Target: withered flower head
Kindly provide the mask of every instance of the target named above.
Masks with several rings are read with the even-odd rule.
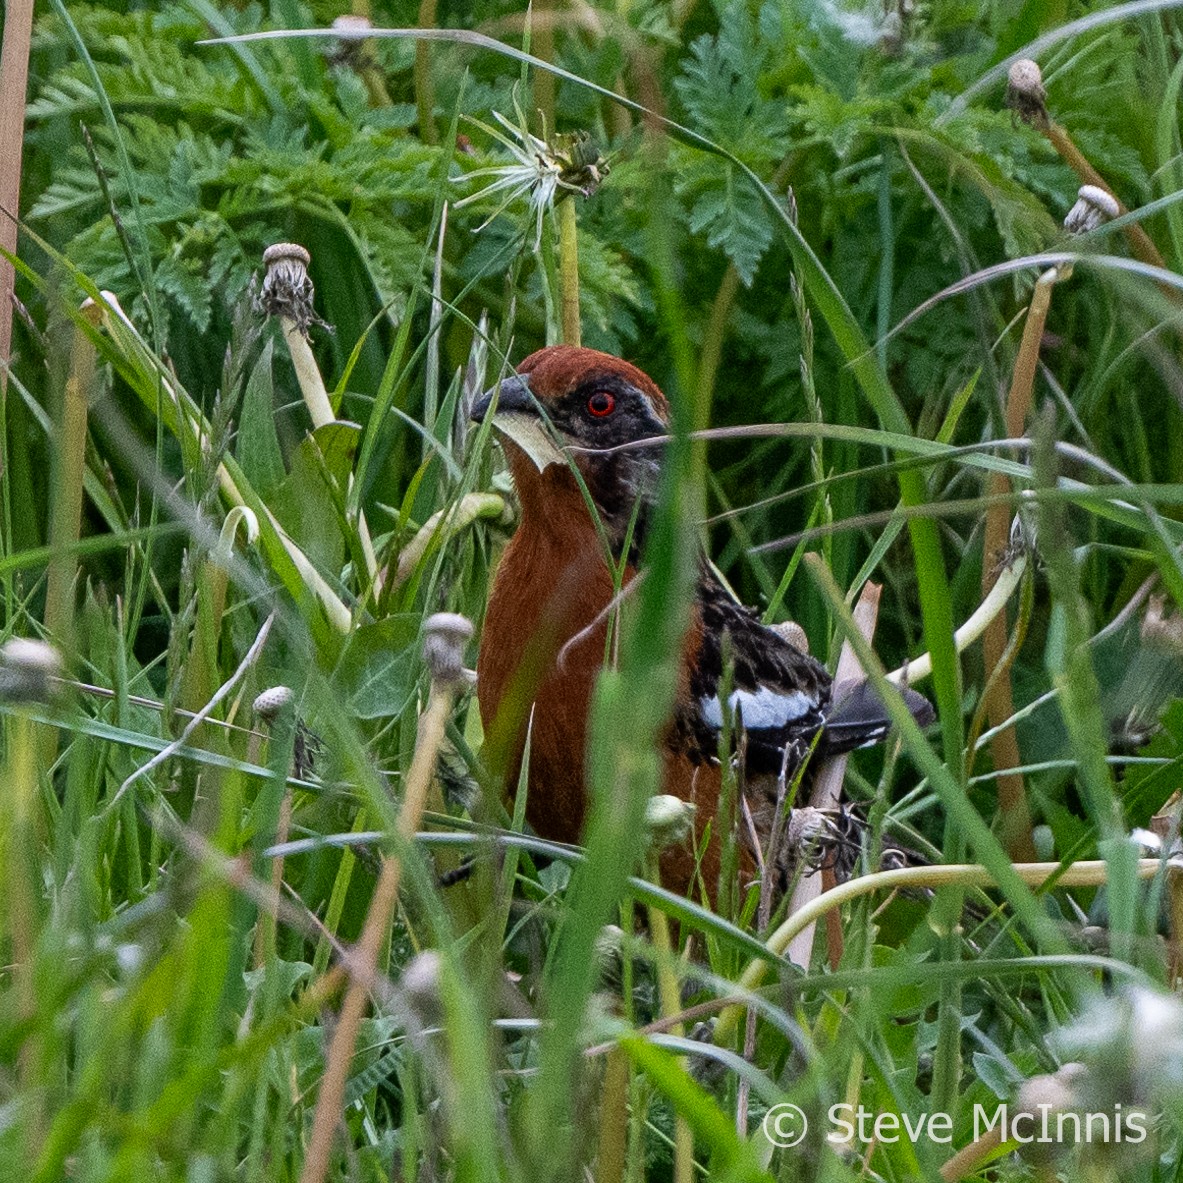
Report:
[[[453,684],[462,678],[464,649],[474,630],[472,623],[464,616],[453,613],[435,613],[427,619],[424,626],[423,655],[433,681]]]
[[[308,251],[297,243],[279,243],[266,248],[263,257],[265,272],[261,290],[255,302],[257,310],[267,315],[276,316],[292,321],[305,338],[312,324],[325,324],[316,314],[313,307],[314,287],[308,273],[311,257]]]
[[[1019,59],[1012,64],[1008,72],[1007,105],[1023,121],[1037,127],[1046,127],[1050,121],[1046,106],[1046,94],[1039,65],[1031,59]]]
[[[1098,186],[1085,184],[1079,188],[1077,201],[1066,216],[1064,222],[1065,229],[1069,234],[1078,235],[1094,230],[1105,222],[1117,217],[1120,211],[1119,204],[1112,194]]]
[[[52,698],[55,680],[61,673],[62,663],[60,655],[54,647],[44,641],[13,637],[0,646],[0,700],[23,704],[46,703]]]

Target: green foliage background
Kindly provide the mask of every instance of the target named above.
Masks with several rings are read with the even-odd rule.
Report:
[[[1147,824],[1180,783],[1180,639],[1143,636],[1138,589],[1154,574],[1178,608],[1183,460],[1178,297],[1183,259],[1179,114],[1183,35],[1177,8],[938,0],[893,8],[818,0],[543,5],[527,35],[520,5],[373,5],[375,27],[457,29],[460,41],[294,39],[201,45],[236,33],[326,27],[342,12],[322,4],[55,3],[38,10],[25,155],[19,318],[5,399],[0,571],[5,636],[44,634],[66,653],[68,685],[50,707],[4,706],[6,891],[0,905],[0,1156],[4,1177],[297,1180],[337,998],[313,987],[361,930],[428,685],[418,651],[423,618],[444,609],[479,620],[514,505],[496,448],[465,420],[473,396],[559,331],[557,233],[548,214],[538,250],[525,200],[504,208],[467,174],[508,160],[486,127],[523,110],[536,134],[589,132],[611,166],[598,193],[577,201],[584,343],[631,358],[670,393],[679,429],[769,424],[768,432],[675,449],[642,604],[597,702],[591,763],[600,808],[579,870],[570,852],[510,834],[471,696],[461,698],[450,726],[441,797],[407,863],[400,911],[382,954],[387,975],[350,1072],[334,1179],[614,1178],[605,1130],[624,1129],[627,1178],[671,1178],[675,1118],[693,1128],[699,1171],[710,1178],[927,1178],[971,1136],[973,1111],[1065,1058],[1048,1038],[1112,983],[1171,986],[1165,873],[1138,883],[1126,831]],[[746,602],[801,623],[832,668],[843,634],[844,596],[872,577],[886,587],[875,647],[886,666],[934,649],[941,744],[905,732],[903,753],[860,755],[847,787],[869,814],[868,855],[887,832],[930,855],[983,862],[1004,887],[963,915],[961,895],[856,902],[842,911],[845,955],[832,974],[821,941],[807,976],[777,960],[747,1068],[734,1039],[712,1074],[674,1038],[632,1035],[658,1015],[661,972],[678,976],[687,1006],[729,995],[760,946],[749,899],[718,915],[632,880],[653,750],[696,535]],[[1027,576],[1024,641],[1013,674],[1028,797],[1050,858],[1107,862],[1107,889],[1024,893],[985,828],[998,810],[988,750],[963,751],[985,678],[976,649],[955,660],[949,634],[980,602],[983,496],[1037,265],[1000,265],[1065,248],[1080,254],[1073,277],[1056,286],[1037,378],[1035,445],[1007,468],[1030,496],[1046,568]],[[1161,273],[1131,263],[1120,229],[1069,243],[1061,224],[1080,182],[1042,135],[1003,107],[1007,58],[1045,34],[1038,56],[1053,113],[1151,236],[1166,262]],[[284,343],[253,307],[264,247],[283,240],[308,247],[319,317],[311,338],[339,420],[312,433]],[[1080,1054],[1123,1100],[1163,1112],[1152,1155],[1121,1160],[1121,1177],[1177,1177],[1179,1080],[1117,1037]],[[879,1144],[866,1162],[826,1145],[821,1114],[838,1099],[893,1113],[952,1112],[953,1145]],[[65,488],[86,488],[76,592],[65,619],[47,622],[47,580]],[[289,684],[318,751],[290,775],[296,735],[250,718],[257,691]],[[279,925],[239,880],[270,883],[281,796],[290,788],[294,815]],[[273,612],[267,646],[179,753],[131,779],[235,673]],[[757,1118],[783,1100],[819,1118],[804,1148],[772,1152]],[[694,965],[653,955],[657,911],[699,934]],[[64,392],[82,372],[91,411],[84,449],[63,445]],[[548,85],[518,59],[463,43],[465,29],[548,58],[567,73]],[[646,905],[652,916],[601,969],[592,951],[604,923],[631,924]],[[229,538],[227,475],[262,527],[255,543]],[[130,318],[96,331],[76,308],[112,291]],[[402,982],[403,967],[425,948],[442,957],[425,996]],[[441,892],[431,871],[456,865],[457,847],[477,851],[473,881]],[[371,595],[359,510],[385,567],[400,574]],[[1133,711],[1165,726],[1144,745],[1117,742]],[[797,566],[805,549],[820,553],[840,593]],[[1040,1165],[1008,1155],[997,1177],[1035,1177]],[[1100,1178],[1117,1160],[1085,1154]]]

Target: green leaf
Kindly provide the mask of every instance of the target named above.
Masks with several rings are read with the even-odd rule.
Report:
[[[245,386],[235,446],[235,456],[250,482],[263,497],[267,497],[283,482],[286,472],[275,426],[274,394],[272,376],[273,342],[267,340]]]
[[[351,634],[334,676],[335,684],[352,713],[362,719],[394,717],[402,713],[415,690],[419,665],[417,644],[420,620],[418,615],[408,613],[392,616],[373,624],[361,626]]]

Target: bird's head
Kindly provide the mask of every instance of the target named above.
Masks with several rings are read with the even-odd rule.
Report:
[[[493,410],[493,426],[502,440],[524,507],[551,481],[572,480],[569,465],[575,464],[611,535],[622,536],[639,500],[644,504],[654,492],[662,451],[661,444],[635,446],[648,439],[661,440],[668,432],[669,404],[653,380],[628,362],[598,351],[570,346],[552,346],[531,354],[519,365],[517,374],[507,378],[477,401],[470,415],[479,423]]]

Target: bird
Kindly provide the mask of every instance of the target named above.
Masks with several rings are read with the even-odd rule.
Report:
[[[533,353],[472,405],[470,417],[479,424],[491,415],[521,507],[519,524],[496,565],[482,631],[477,667],[477,699],[488,744],[495,745],[510,792],[520,781],[528,734],[526,820],[541,837],[564,843],[579,842],[588,805],[585,765],[589,705],[604,660],[610,609],[638,574],[670,422],[669,403],[655,382],[631,362],[588,348],[556,344]],[[737,600],[705,556],[700,555],[671,718],[662,737],[662,791],[695,805],[692,838],[662,853],[659,870],[664,887],[714,902],[721,858],[717,823],[704,849],[703,830],[716,816],[721,788],[720,737],[727,713],[736,721],[752,826],[740,826],[740,872],[750,880],[764,863],[755,843],[768,841],[776,823],[777,791],[804,761],[878,742],[891,728],[886,709],[865,682],[837,704],[829,671]],[[913,690],[904,691],[910,710],[922,726],[933,719],[932,705]],[[777,875],[776,891],[783,892],[791,868],[783,859],[763,873]],[[623,575],[619,589],[605,554],[604,539]]]

